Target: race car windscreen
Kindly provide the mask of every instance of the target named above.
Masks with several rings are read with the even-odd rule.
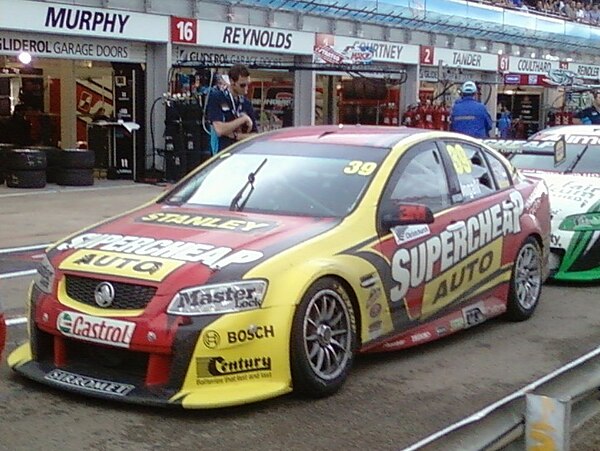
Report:
[[[537,152],[534,150],[528,150],[527,152],[514,154],[510,160],[513,165],[520,169],[529,169],[560,172],[565,172],[572,168],[570,172],[577,173],[596,173],[600,174],[600,146],[596,145],[590,145],[586,150],[586,146],[582,144],[567,144],[566,149],[566,158],[564,162],[555,167],[553,154],[546,149],[543,149],[547,152]]]
[[[317,217],[343,217],[354,209],[389,149],[371,147],[272,141],[251,141],[243,147],[231,152],[223,151],[221,156],[161,201],[169,203],[227,208],[231,210]]]

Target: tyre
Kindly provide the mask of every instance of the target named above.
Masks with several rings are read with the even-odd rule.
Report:
[[[510,285],[506,316],[510,321],[522,321],[527,319],[532,315],[536,308],[540,297],[543,280],[542,259],[542,252],[539,243],[530,235],[521,246],[517,254],[514,264],[510,281]]]
[[[29,146],[30,149],[38,150],[43,152],[46,154],[47,164],[47,168],[55,167],[60,165],[60,152],[61,152],[60,148],[53,146],[48,146],[40,145],[38,146]]]
[[[41,151],[33,149],[11,149],[5,153],[4,160],[5,158],[5,164],[8,171],[13,170],[19,171],[38,170],[45,170],[47,166],[46,154]]]
[[[94,184],[94,173],[93,169],[59,169],[56,175],[56,182],[58,185],[69,186],[90,186]]]
[[[46,186],[46,174],[45,170],[30,170],[24,171],[8,169],[5,175],[7,187],[16,188],[42,188]]]
[[[64,149],[58,153],[59,166],[63,169],[93,169],[95,164],[95,155],[92,150],[84,149]]]
[[[328,277],[319,280],[309,288],[297,308],[293,320],[290,351],[293,388],[295,393],[314,398],[329,396],[339,390],[345,381],[353,363],[356,344],[356,324],[354,310],[348,294],[341,284],[333,278]]]

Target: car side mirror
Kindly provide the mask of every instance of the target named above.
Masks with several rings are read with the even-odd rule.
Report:
[[[387,213],[383,215],[383,225],[387,230],[397,226],[405,225],[426,224],[430,224],[434,222],[434,215],[430,208],[424,205],[418,204],[400,204],[395,207],[394,211]]]

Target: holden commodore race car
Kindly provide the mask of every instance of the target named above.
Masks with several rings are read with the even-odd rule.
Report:
[[[327,126],[282,129],[245,140],[214,156],[158,199],[135,210],[75,234],[49,247],[29,292],[30,340],[9,355],[9,366],[26,377],[70,391],[131,402],[199,408],[211,408],[261,400],[294,391],[312,398],[335,393],[347,378],[356,354],[407,348],[451,334],[500,315],[516,322],[530,317],[538,305],[548,256],[550,224],[548,196],[544,183],[521,177],[504,157],[475,140],[458,134],[404,128]]]
[[[600,127],[593,125],[574,125],[548,128],[536,133],[527,141],[485,141],[490,145],[508,154],[513,165],[530,175],[534,175],[545,180],[550,192],[552,223],[550,267],[552,277],[558,280],[571,281],[591,281],[600,280]],[[555,148],[559,143],[561,158],[556,155]]]

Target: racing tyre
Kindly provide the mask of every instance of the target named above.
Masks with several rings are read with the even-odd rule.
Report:
[[[55,180],[58,185],[67,186],[90,186],[94,184],[94,173],[93,169],[59,169],[55,175]]]
[[[22,171],[9,169],[6,173],[6,186],[14,188],[42,188],[46,186],[46,175],[45,170],[38,170]]]
[[[63,169],[93,169],[95,164],[95,154],[92,150],[86,149],[63,149],[58,155],[59,166]]]
[[[24,171],[31,170],[45,170],[47,166],[47,161],[46,154],[40,150],[30,149],[12,149],[5,153],[5,164],[8,170]]]
[[[528,237],[519,250],[514,264],[510,281],[510,285],[506,316],[510,321],[522,321],[528,319],[533,313],[537,306],[540,297],[543,280],[542,257],[542,252],[539,243],[532,237]]]
[[[354,310],[348,294],[342,285],[333,278],[323,278],[312,285],[303,297],[297,308],[293,321],[291,339],[291,365],[293,386],[295,393],[314,398],[329,396],[339,390],[347,377],[353,362],[356,345],[356,326]]]

